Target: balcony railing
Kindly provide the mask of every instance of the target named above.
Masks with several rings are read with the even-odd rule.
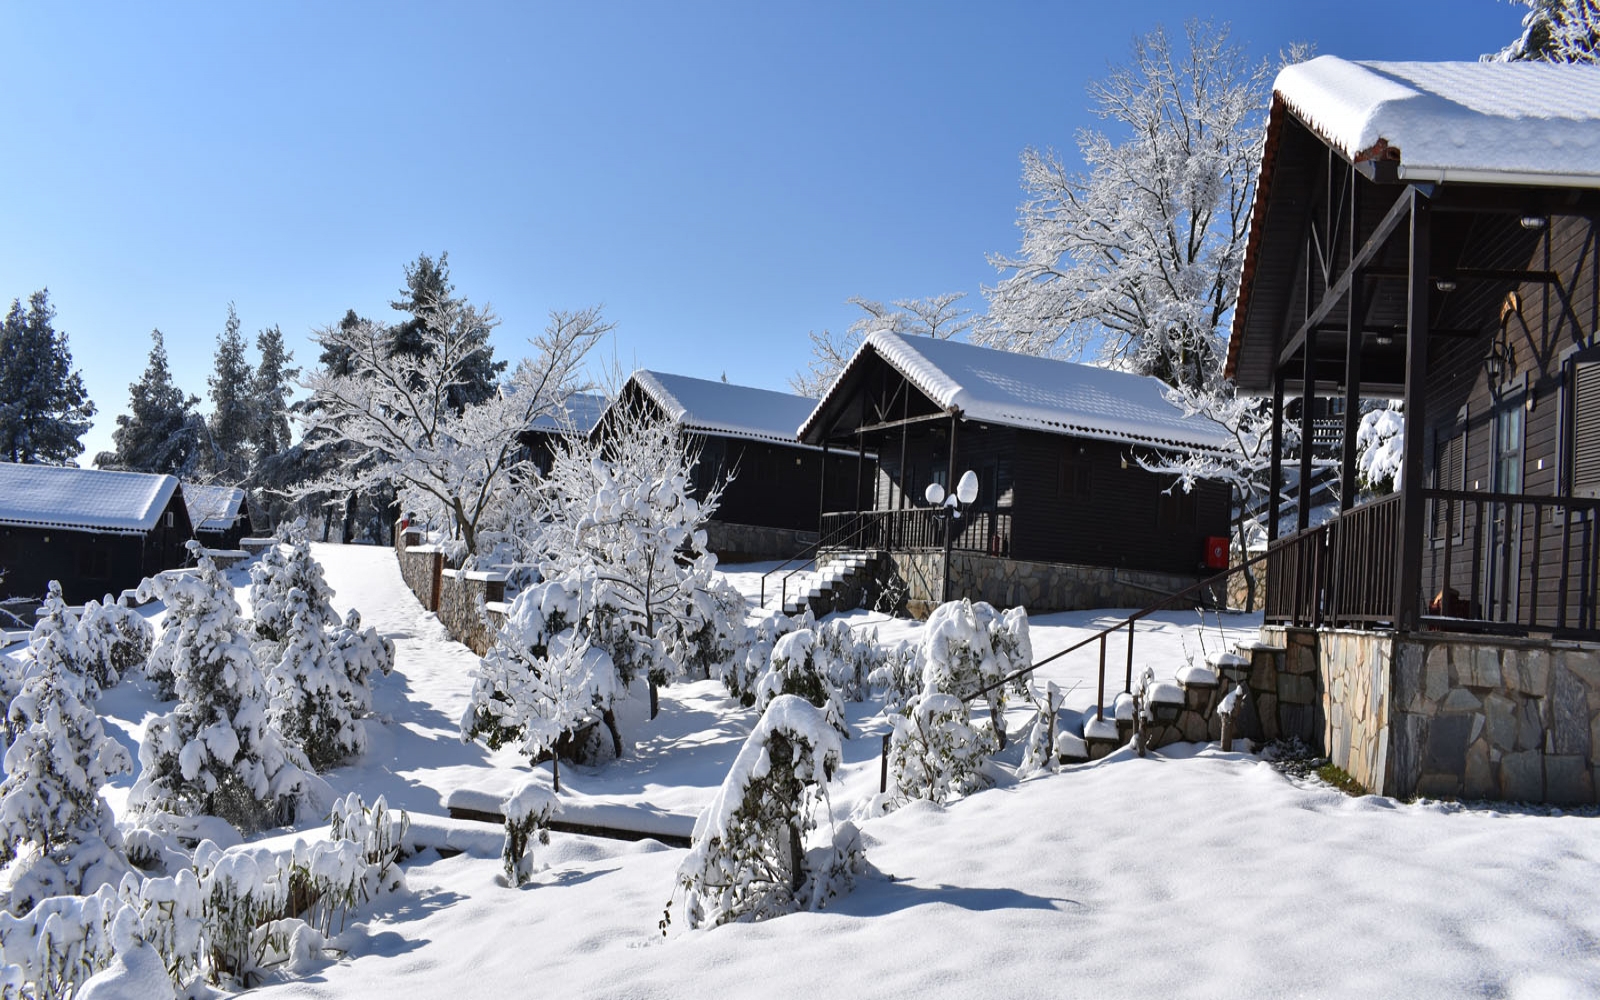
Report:
[[[1265,611],[1267,621],[1308,627],[1393,624],[1402,606],[1394,590],[1400,558],[1419,559],[1420,592],[1405,596],[1426,628],[1513,633],[1546,632],[1589,638],[1600,636],[1600,499],[1424,489],[1426,539],[1402,538],[1400,493],[1356,508],[1321,526],[1280,539],[1271,546]]]
[[[833,539],[833,545],[841,549],[899,551],[934,550],[944,548],[946,530],[953,530],[952,551],[981,553],[998,556],[1010,556],[1012,540],[1012,514],[1008,511],[962,511],[960,518],[950,518],[945,512],[935,508],[910,508],[897,510],[827,513],[822,515],[821,536]]]

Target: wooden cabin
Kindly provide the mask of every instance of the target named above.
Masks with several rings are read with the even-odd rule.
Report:
[[[879,332],[868,337],[798,431],[804,443],[857,456],[877,454],[862,508],[823,515],[823,547],[887,552],[916,609],[964,596],[1006,606],[1024,604],[1034,612],[1090,607],[1144,606],[1152,596],[1183,589],[1206,575],[1208,540],[1228,536],[1231,492],[1222,483],[1202,481],[1186,492],[1169,477],[1142,469],[1139,460],[1164,452],[1222,450],[1230,442],[1226,430],[1202,417],[1187,417],[1166,399],[1166,387],[1156,379],[1069,362],[1013,354],[957,342]],[[977,498],[957,511],[927,501],[931,483],[948,495],[969,470],[978,480]]]
[[[722,478],[729,478],[707,530],[709,548],[724,561],[783,559],[799,554],[815,543],[820,512],[851,509],[859,503],[851,484],[862,481],[858,456],[827,455],[822,448],[800,443],[794,432],[816,404],[814,400],[792,394],[641,369],[628,377],[615,405],[642,406],[690,434],[701,451],[694,472],[694,488],[701,496]],[[823,494],[823,464],[828,465],[828,493]],[[606,433],[603,417],[594,433]]]
[[[557,411],[542,413],[536,417],[530,427],[519,435],[525,458],[533,463],[541,475],[548,473],[552,459],[554,443],[566,436],[586,437],[591,434],[610,403],[606,396],[589,393],[573,393]]]
[[[240,487],[183,483],[182,492],[190,521],[194,528],[194,537],[210,550],[237,550],[242,538],[253,533],[254,527],[246,492]]]
[[[0,590],[0,598],[42,598],[49,580],[59,580],[67,603],[78,604],[137,586],[146,576],[185,565],[185,543],[194,536],[180,483],[174,476],[49,466],[0,463]]]
[[[1318,694],[1307,735],[1366,786],[1394,794],[1594,802],[1600,733],[1600,666],[1600,304],[1600,68],[1531,63],[1363,63],[1324,56],[1283,70],[1275,86],[1226,370],[1241,391],[1271,398],[1281,455],[1286,398],[1343,398],[1341,513],[1327,524],[1281,533],[1272,511],[1265,639],[1279,646],[1310,648],[1316,655]],[[1404,435],[1401,483],[1390,496],[1360,504],[1355,476],[1357,399],[1375,395],[1404,400]],[[1275,464],[1273,498],[1286,477]],[[1327,407],[1300,405],[1308,420]]]

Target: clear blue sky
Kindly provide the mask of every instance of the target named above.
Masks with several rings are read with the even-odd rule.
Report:
[[[1268,58],[1296,39],[1349,59],[1473,59],[1515,37],[1523,8],[1494,0],[1394,0],[1083,3],[1068,2],[542,3],[49,3],[20,0],[0,5],[0,135],[0,296],[7,302],[46,285],[99,412],[83,460],[104,448],[147,357],[151,328],[163,330],[179,385],[204,397],[216,337],[233,300],[247,333],[278,323],[301,364],[316,359],[309,332],[353,309],[386,320],[408,260],[447,250],[457,291],[498,311],[497,356],[517,358],[550,309],[603,302],[618,331],[602,350],[622,363],[778,389],[807,358],[809,330],[846,327],[857,314],[847,296],[893,299],[965,290],[976,312],[995,274],[984,255],[1015,249],[1020,151],[1030,145],[1072,152],[1075,130],[1092,124],[1084,85],[1126,56],[1133,36],[1201,14],[1227,23],[1254,55]]]

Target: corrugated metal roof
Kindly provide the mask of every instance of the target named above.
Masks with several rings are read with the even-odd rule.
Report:
[[[143,533],[153,528],[180,483],[174,476],[65,467],[0,463],[0,524],[39,527],[59,527],[129,534]]]

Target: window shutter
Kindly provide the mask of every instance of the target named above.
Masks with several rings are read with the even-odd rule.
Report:
[[[1579,363],[1574,366],[1572,491],[1575,496],[1600,496],[1600,361]]]

